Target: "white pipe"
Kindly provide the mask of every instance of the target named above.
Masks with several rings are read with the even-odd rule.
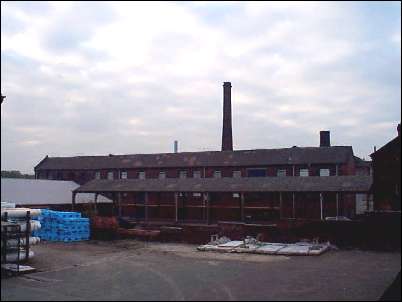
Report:
[[[8,217],[13,218],[24,218],[27,214],[28,210],[30,212],[30,216],[33,217],[39,216],[41,214],[41,210],[40,209],[20,208],[1,208],[1,217],[5,217],[5,213],[7,213]]]
[[[41,227],[41,223],[38,221],[33,220],[33,221],[30,222],[31,226],[31,232],[34,231],[36,231],[40,229]],[[21,231],[24,232],[26,231],[27,223],[25,222],[20,222],[18,223],[21,227]]]
[[[38,244],[40,242],[40,238],[38,237],[29,237],[29,244],[32,245]],[[10,247],[16,247],[18,244],[18,240],[16,239],[12,239],[7,241],[7,246]],[[25,238],[21,238],[20,240],[20,244],[23,245],[25,245]]]
[[[321,220],[323,220],[323,197],[321,192],[320,195],[320,208],[321,216]]]

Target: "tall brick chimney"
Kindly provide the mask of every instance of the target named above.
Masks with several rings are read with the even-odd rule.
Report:
[[[224,82],[223,87],[223,120],[222,143],[222,151],[233,151],[232,132],[232,128],[231,105],[231,82]]]
[[[320,147],[330,147],[330,131],[320,131]]]

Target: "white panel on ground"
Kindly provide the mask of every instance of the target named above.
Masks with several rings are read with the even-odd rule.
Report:
[[[275,253],[284,248],[287,245],[270,244],[269,244],[262,246],[257,249],[257,252],[268,253]]]
[[[309,246],[297,245],[288,245],[288,246],[281,249],[280,249],[279,253],[283,255],[307,255],[310,249],[310,247]]]
[[[229,247],[233,248],[238,247],[243,244],[243,241],[229,241],[231,242],[226,242],[228,243],[218,245],[218,247]]]

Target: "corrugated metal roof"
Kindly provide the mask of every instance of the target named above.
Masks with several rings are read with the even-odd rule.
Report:
[[[352,146],[334,146],[332,147],[298,147],[278,149],[264,149],[250,150],[228,151],[183,152],[177,153],[143,154],[102,156],[53,157],[46,158],[35,167],[35,170],[58,169],[94,169],[149,168],[154,167],[158,168],[175,167],[203,167],[212,166],[216,167],[227,166],[248,166],[271,165],[300,164],[325,164],[342,163],[347,162],[353,154]]]
[[[83,185],[75,190],[77,192],[280,192],[367,192],[372,182],[372,177],[368,176],[338,176],[320,177],[277,177],[221,178],[206,178],[196,179],[192,178],[184,179],[177,178],[159,179],[148,179],[142,180],[136,179],[114,180],[93,180]]]
[[[40,180],[36,179],[21,179],[1,178],[1,201],[14,203],[18,205],[25,205],[64,204],[71,204],[72,191],[80,186],[77,183],[70,181]],[[75,201],[78,203],[86,203],[94,201],[94,194],[88,194],[80,194]],[[112,202],[111,200],[103,196],[98,196],[98,203],[108,202]]]

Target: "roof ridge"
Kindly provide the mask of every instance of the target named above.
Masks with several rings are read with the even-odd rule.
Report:
[[[67,158],[75,158],[98,157],[107,157],[105,158],[114,157],[135,156],[139,155],[143,156],[162,155],[190,154],[193,153],[235,153],[239,152],[262,151],[267,151],[286,150],[303,149],[307,149],[328,150],[334,148],[352,148],[352,146],[348,146],[332,146],[328,147],[310,146],[298,146],[282,148],[267,148],[249,149],[245,149],[229,151],[209,150],[211,151],[187,151],[179,152],[175,153],[175,152],[151,153],[141,153],[119,154],[95,155],[88,155],[66,156],[55,156],[53,157],[49,156],[48,158],[54,159]]]

